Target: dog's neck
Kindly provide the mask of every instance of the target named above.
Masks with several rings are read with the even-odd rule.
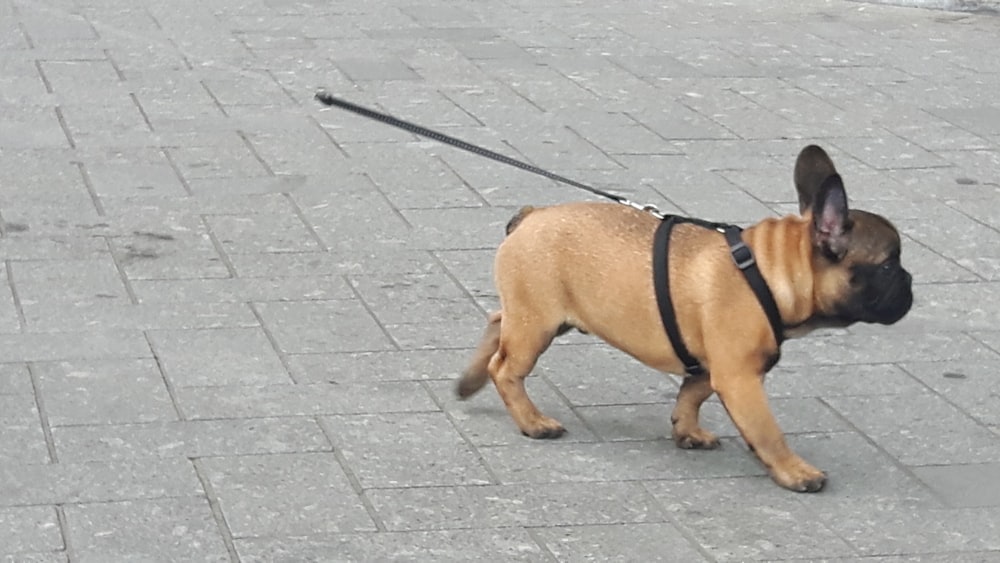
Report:
[[[768,218],[744,230],[744,239],[754,252],[759,267],[777,303],[785,327],[796,327],[815,317],[817,312],[814,300],[815,278],[812,270],[813,248],[811,240],[811,218],[790,215],[782,218]],[[770,252],[759,252],[765,248]]]

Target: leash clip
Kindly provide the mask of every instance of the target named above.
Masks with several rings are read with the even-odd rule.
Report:
[[[623,204],[638,210],[649,213],[661,220],[667,216],[662,212],[653,204],[640,204],[623,197],[618,201]]]

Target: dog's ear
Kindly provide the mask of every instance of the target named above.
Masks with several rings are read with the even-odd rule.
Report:
[[[818,188],[812,207],[812,216],[813,220],[812,231],[813,242],[827,258],[838,262],[845,255],[848,247],[850,230],[852,225],[850,219],[846,192],[841,177],[835,173],[826,178]]]
[[[802,150],[797,159],[794,172],[794,181],[798,195],[801,214],[813,207],[821,187],[830,176],[837,174],[833,162],[822,148],[816,145],[809,145]]]

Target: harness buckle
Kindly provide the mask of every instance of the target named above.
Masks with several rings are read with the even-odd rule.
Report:
[[[741,240],[730,247],[731,256],[734,262],[740,270],[745,270],[756,263],[754,255],[748,246]]]

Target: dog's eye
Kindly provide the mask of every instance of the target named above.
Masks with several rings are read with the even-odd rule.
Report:
[[[879,265],[880,270],[884,272],[890,271],[899,266],[899,259],[898,255],[891,256]]]

